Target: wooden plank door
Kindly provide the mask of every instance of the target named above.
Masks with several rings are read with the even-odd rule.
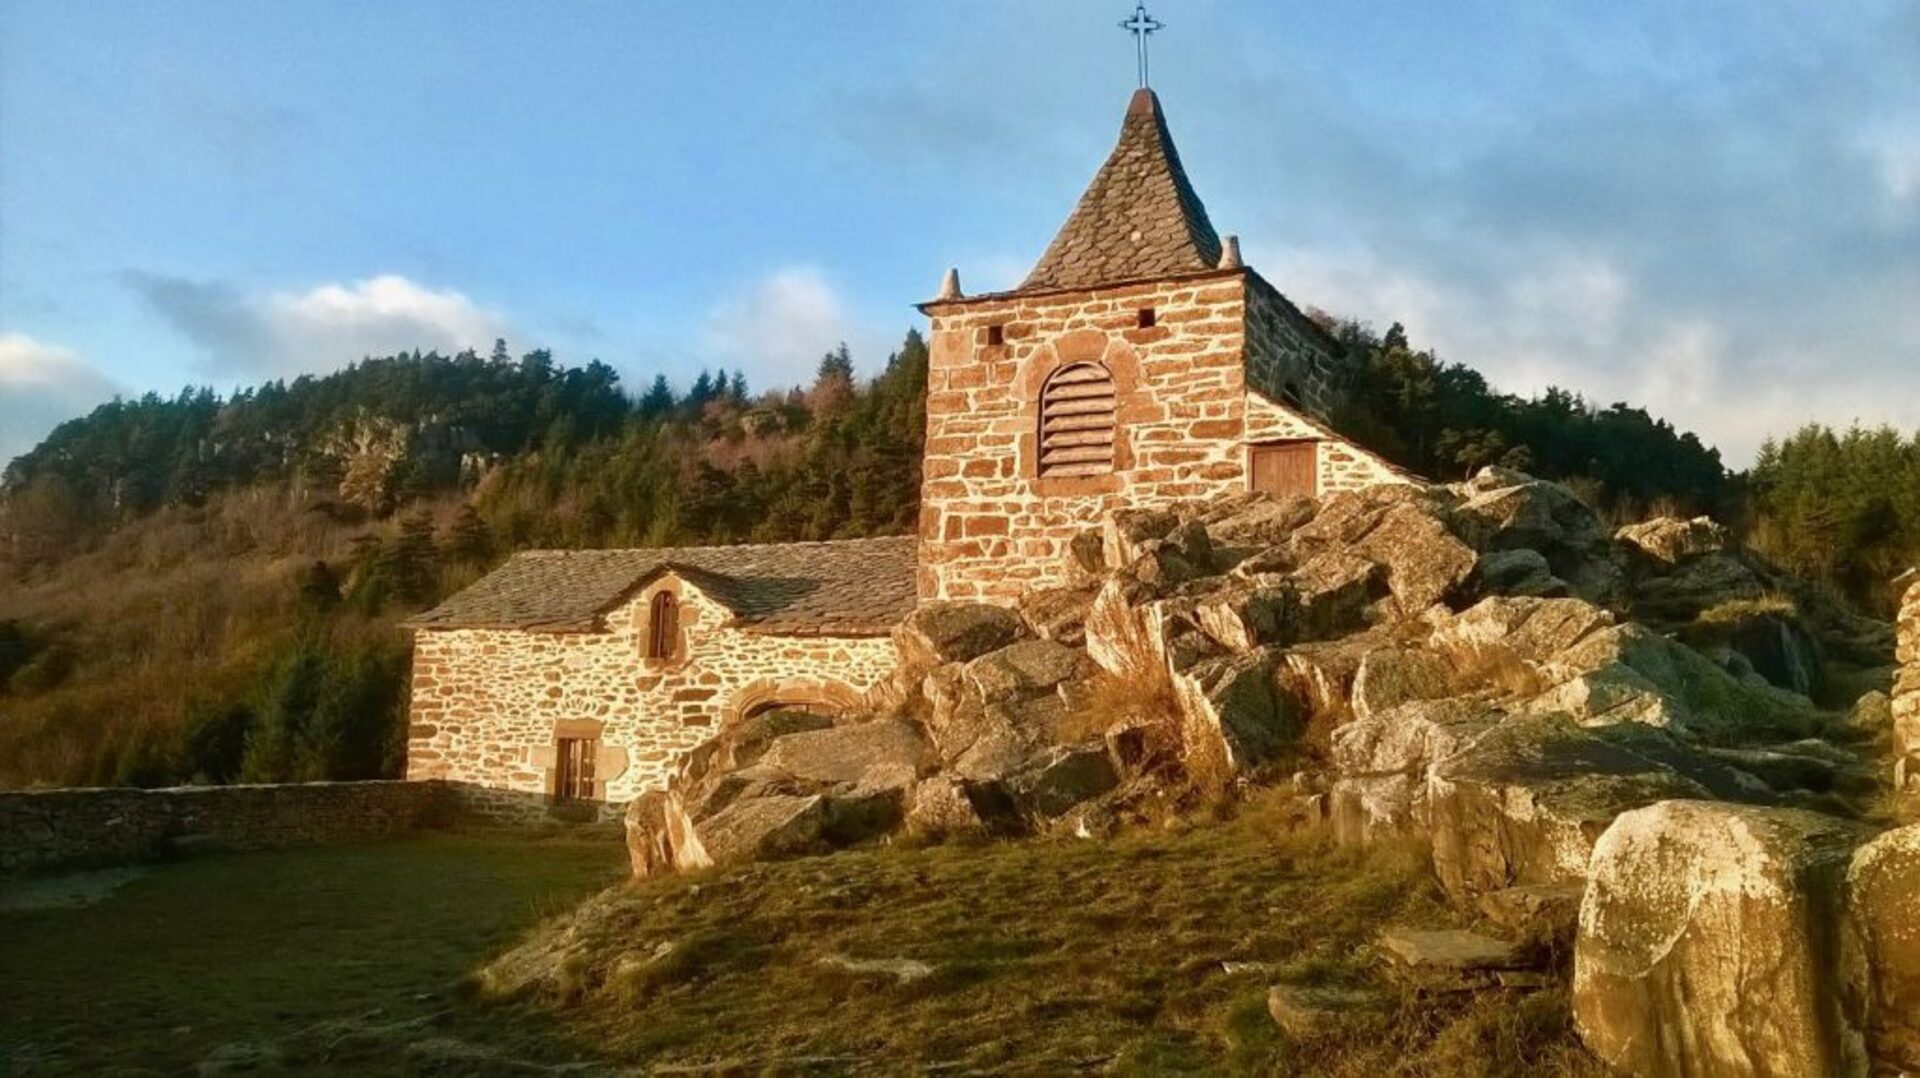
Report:
[[[1294,494],[1309,496],[1317,496],[1316,442],[1310,441],[1251,446],[1251,489],[1279,496]]]

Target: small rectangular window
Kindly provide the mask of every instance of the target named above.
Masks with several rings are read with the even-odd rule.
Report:
[[[597,751],[597,738],[558,738],[556,744],[554,782],[554,797],[557,802],[592,800],[595,795],[594,761]]]
[[[1138,309],[1138,327],[1143,329],[1155,327],[1157,321],[1156,310],[1151,307]]]
[[[999,324],[987,326],[986,337],[987,346],[1004,346],[1004,326]]]

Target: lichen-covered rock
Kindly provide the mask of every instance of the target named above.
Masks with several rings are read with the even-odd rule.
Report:
[[[989,830],[989,822],[976,800],[975,784],[953,775],[941,774],[928,777],[915,786],[909,798],[904,821],[908,832],[925,837],[939,839],[984,834]]]
[[[825,846],[824,831],[828,821],[828,799],[820,795],[770,794],[737,799],[711,816],[694,822],[691,838],[683,848],[676,849],[676,863],[683,869],[742,863],[814,852]]]
[[[1203,759],[1233,773],[1264,763],[1297,737],[1302,730],[1296,702],[1291,695],[1278,691],[1275,675],[1277,655],[1264,650],[1203,662],[1173,677],[1175,699],[1182,715],[1183,738],[1190,766]]]
[[[1870,1055],[1883,1066],[1920,1073],[1920,824],[1886,832],[1855,850],[1847,872],[1843,971],[1855,979],[1845,986],[1850,1018],[1864,1031]]]
[[[1035,637],[1077,648],[1085,644],[1085,624],[1098,589],[1097,584],[1081,584],[1076,586],[1036,590],[1024,595],[1018,605],[1018,610]]]
[[[1732,545],[1731,537],[1723,525],[1705,516],[1686,520],[1669,517],[1658,518],[1620,528],[1615,534],[1617,540],[1638,550],[1647,557],[1672,566],[1692,557],[1724,551]]]
[[[1281,637],[1288,643],[1325,639],[1350,632],[1360,627],[1367,604],[1375,597],[1382,572],[1378,563],[1357,555],[1334,551],[1321,553],[1307,560],[1287,577],[1288,586],[1295,598],[1291,610],[1284,616]]]
[[[1860,826],[1810,812],[1688,801],[1668,801],[1621,815],[1596,844],[1581,910],[1575,953],[1573,1005],[1577,1025],[1588,1047],[1621,1071],[1651,1078],[1741,1078],[1780,1075],[1854,1075],[1866,1070],[1861,1036],[1841,1014],[1835,934],[1842,880],[1853,850],[1865,836]]]
[[[1543,555],[1535,550],[1523,549],[1492,551],[1482,556],[1479,563],[1480,592],[1511,596],[1546,597],[1564,596],[1570,592],[1568,584],[1553,574],[1552,567]]]
[[[1088,656],[1112,675],[1143,685],[1165,681],[1167,643],[1171,628],[1163,604],[1154,600],[1155,592],[1134,580],[1117,575],[1108,579],[1094,599],[1085,627]]]
[[[963,675],[969,687],[983,699],[990,701],[1017,699],[1052,691],[1070,678],[1086,678],[1092,674],[1092,666],[1082,651],[1048,640],[1031,640],[1014,644],[978,657],[964,666]]]
[[[1445,657],[1433,651],[1415,647],[1385,647],[1367,653],[1360,662],[1352,686],[1351,704],[1356,717],[1363,720],[1405,703],[1438,700],[1456,692],[1456,670]]]
[[[1574,882],[1584,877],[1595,842],[1619,813],[1670,798],[1707,798],[1711,791],[1666,763],[1609,740],[1602,731],[1585,730],[1563,716],[1516,716],[1476,736],[1467,746],[1431,766],[1425,792],[1436,875],[1449,894],[1465,902],[1482,893],[1518,885]]]
[[[1121,778],[1103,741],[1082,745],[1058,745],[1044,750],[1019,771],[1007,776],[1002,785],[1017,806],[1027,813],[1043,819],[1059,817],[1073,808],[1118,786]]]
[[[1893,784],[1897,797],[1911,816],[1920,815],[1920,583],[1916,583],[1906,592],[1898,620],[1896,657],[1902,665],[1896,674],[1889,708],[1892,725]]]
[[[895,628],[893,637],[903,668],[912,671],[924,671],[948,662],[965,662],[1012,643],[1024,633],[1024,627],[1015,611],[989,604],[947,601],[931,601],[922,603]]]
[[[1410,501],[1390,507],[1355,548],[1355,552],[1385,567],[1386,583],[1402,613],[1410,617],[1452,597],[1473,574],[1479,562],[1476,551],[1454,535],[1428,505]]]
[[[1489,465],[1458,488],[1463,500],[1457,511],[1469,541],[1479,550],[1531,549],[1541,553],[1557,565],[1556,555],[1583,555],[1606,544],[1611,536],[1599,516],[1567,487],[1503,468]]]
[[[915,724],[894,720],[880,720],[790,734],[773,740],[759,760],[761,766],[776,769],[800,779],[821,783],[858,782],[876,767],[903,767],[911,773],[923,769],[930,761],[929,747]]]

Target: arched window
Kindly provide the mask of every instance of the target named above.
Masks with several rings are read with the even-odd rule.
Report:
[[[1111,373],[1100,363],[1085,362],[1067,365],[1052,373],[1043,387],[1039,412],[1039,476],[1083,476],[1104,474],[1113,471],[1115,456],[1115,389]]]
[[[646,651],[646,657],[650,659],[672,659],[679,651],[679,615],[677,598],[672,592],[660,591],[650,601]]]

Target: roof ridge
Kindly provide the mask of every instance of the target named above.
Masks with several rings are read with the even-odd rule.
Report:
[[[1093,286],[1116,280],[1139,279],[1218,268],[1222,243],[1183,168],[1156,94],[1144,87],[1132,96],[1116,145],[1037,264],[1017,291]]]
[[[509,557],[560,557],[613,554],[664,554],[670,552],[702,552],[789,549],[801,547],[818,547],[868,543],[898,543],[917,542],[917,536],[910,535],[873,536],[826,540],[800,540],[756,543],[714,544],[690,546],[552,548],[531,548],[513,552]]]

